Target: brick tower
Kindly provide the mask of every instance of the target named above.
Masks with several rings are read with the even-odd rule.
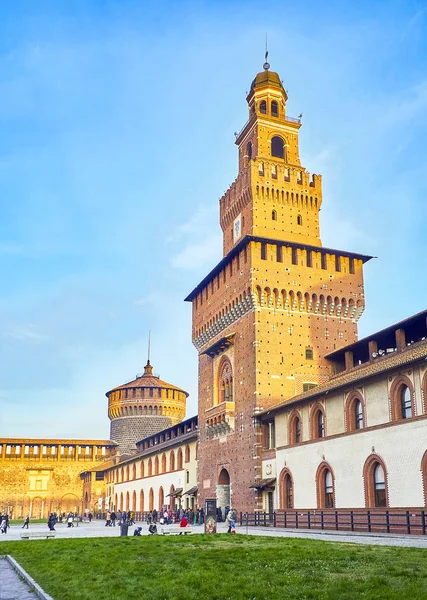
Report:
[[[330,351],[357,340],[357,321],[364,309],[363,264],[371,257],[321,247],[319,213],[322,201],[321,175],[311,175],[301,166],[298,141],[301,120],[287,116],[287,94],[278,75],[265,63],[264,70],[254,78],[247,98],[249,119],[235,139],[238,150],[239,175],[220,200],[220,222],[223,233],[223,259],[185,299],[192,302],[193,326],[193,342],[199,353],[199,502],[202,506],[206,498],[217,498],[218,507],[234,506],[240,510],[252,511],[258,507],[258,492],[252,486],[261,479],[260,462],[263,443],[261,432],[254,425],[253,416],[261,410],[328,380],[332,373],[325,357]]]
[[[108,400],[108,415],[111,422],[110,427],[110,439],[118,443],[120,452],[128,455],[134,449],[137,442],[162,430],[170,427],[182,421],[185,415],[188,393],[177,387],[161,380],[158,376],[153,374],[153,369],[148,359],[143,373],[134,380],[113,389],[106,393]]]

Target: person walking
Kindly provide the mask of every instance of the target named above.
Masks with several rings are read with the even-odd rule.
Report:
[[[7,532],[7,526],[6,515],[0,515],[0,532],[6,534]]]
[[[110,518],[111,518],[110,525],[111,526],[116,526],[116,515],[114,511],[114,509],[111,513]]]
[[[29,515],[26,515],[23,526],[21,527],[23,528],[27,528],[28,530],[29,526]]]
[[[111,513],[108,511],[107,510],[106,517],[106,521],[105,526],[108,527],[106,526],[111,526]]]
[[[73,520],[73,516],[74,516],[72,512],[70,512],[67,519],[67,527],[69,528],[74,527]]]
[[[53,513],[50,513],[48,520],[48,526],[50,531],[55,531],[55,528],[54,528],[56,521],[55,517]]]
[[[226,522],[228,526],[228,528],[227,533],[231,533],[232,527],[233,516],[233,512],[232,508],[230,508],[227,514],[226,518]]]

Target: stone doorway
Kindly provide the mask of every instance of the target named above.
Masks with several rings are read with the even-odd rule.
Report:
[[[221,511],[222,518],[224,519],[226,515],[225,513],[231,506],[230,476],[227,470],[223,467],[219,475],[217,487],[217,506]]]

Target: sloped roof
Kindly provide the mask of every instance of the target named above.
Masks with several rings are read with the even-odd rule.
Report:
[[[144,374],[131,381],[116,387],[106,393],[107,396],[115,391],[126,389],[141,388],[159,388],[179,391],[183,393],[188,397],[188,393],[182,389],[174,385],[168,383],[162,380],[157,376],[153,374],[153,369],[149,360],[148,360],[144,370]]]

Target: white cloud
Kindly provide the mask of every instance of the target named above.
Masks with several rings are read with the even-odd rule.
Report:
[[[11,338],[24,341],[25,340],[40,342],[48,340],[47,336],[37,331],[37,326],[33,324],[25,323],[18,323],[16,324],[10,325],[7,329],[3,331],[3,337]]]
[[[180,252],[173,257],[171,261],[171,265],[173,268],[191,270],[200,268],[206,265],[212,265],[212,268],[218,258],[218,251],[222,246],[222,237],[219,233],[208,237],[204,241],[188,245]]]

